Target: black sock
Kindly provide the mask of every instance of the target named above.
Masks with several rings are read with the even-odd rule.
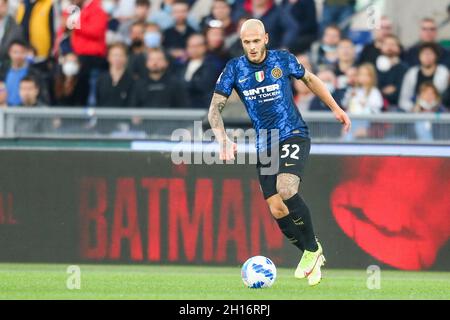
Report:
[[[311,215],[308,207],[299,194],[297,194],[292,197],[284,202],[288,208],[292,219],[294,223],[301,232],[301,234],[303,241],[302,241],[306,250],[314,252],[317,251],[318,247],[315,236],[312,223]]]
[[[301,234],[299,229],[295,224],[292,219],[292,217],[290,214],[280,219],[276,219],[277,222],[283,234],[287,237],[289,241],[302,251],[304,251],[304,247]]]

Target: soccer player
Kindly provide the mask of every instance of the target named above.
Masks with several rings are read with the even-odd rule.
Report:
[[[209,122],[220,145],[220,160],[234,160],[238,147],[226,134],[221,114],[233,89],[237,91],[246,108],[257,134],[257,143],[258,157],[257,170],[262,191],[272,213],[284,235],[303,252],[301,259],[295,272],[295,277],[301,279],[307,278],[310,286],[318,284],[321,279],[321,267],[325,261],[322,248],[315,236],[310,211],[299,193],[299,187],[310,148],[310,141],[308,128],[294,104],[291,82],[291,78],[299,79],[331,109],[337,120],[343,124],[346,131],[350,129],[351,123],[349,117],[337,104],[322,81],[303,67],[292,54],[283,50],[266,50],[269,39],[262,21],[255,19],[249,19],[241,26],[240,37],[246,55],[230,60],[217,81],[208,116]],[[278,165],[276,174],[265,174],[263,170],[272,164],[262,161],[261,155],[263,150],[267,151],[273,147],[275,142]],[[260,134],[261,130],[275,130],[278,134],[278,141],[271,141],[271,136]],[[274,158],[269,150],[270,159]]]

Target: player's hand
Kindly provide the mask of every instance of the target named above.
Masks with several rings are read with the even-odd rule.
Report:
[[[220,160],[227,161],[231,160],[235,160],[235,155],[237,152],[237,144],[228,138],[224,141],[225,142],[220,143]]]
[[[335,116],[335,117],[338,121],[344,125],[344,132],[348,133],[351,127],[351,121],[346,112],[341,109],[339,110],[334,112]]]

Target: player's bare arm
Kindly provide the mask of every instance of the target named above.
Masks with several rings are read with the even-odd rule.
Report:
[[[325,85],[317,76],[310,72],[306,71],[304,76],[302,80],[309,89],[316,95],[331,109],[335,116],[338,121],[344,125],[344,129],[347,133],[350,129],[351,125],[351,120],[345,112],[337,103],[328,90]]]
[[[226,161],[235,159],[234,155],[237,151],[237,145],[232,141],[228,137],[225,130],[224,125],[223,119],[221,114],[226,105],[228,98],[220,94],[214,93],[211,103],[208,115],[208,120],[216,138],[219,143],[220,147],[220,159]]]

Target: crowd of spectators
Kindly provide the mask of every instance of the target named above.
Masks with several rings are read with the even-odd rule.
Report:
[[[239,38],[239,28],[246,19],[254,17],[262,20],[270,37],[269,49],[287,49],[294,53],[300,62],[323,80],[339,104],[351,114],[372,114],[384,112],[447,112],[450,107],[450,52],[438,42],[438,23],[431,18],[423,18],[418,28],[418,42],[410,48],[405,48],[397,36],[392,21],[387,17],[382,17],[369,43],[357,43],[352,40],[350,27],[344,23],[355,13],[355,0],[326,0],[319,20],[315,0],[213,0],[210,13],[200,19],[191,13],[196,0],[162,0],[159,8],[151,4],[150,0],[0,0],[0,106],[7,107],[33,106],[147,108],[208,108],[216,80],[229,59],[243,54]],[[328,111],[327,107],[300,82],[294,82],[296,104],[301,111]]]

